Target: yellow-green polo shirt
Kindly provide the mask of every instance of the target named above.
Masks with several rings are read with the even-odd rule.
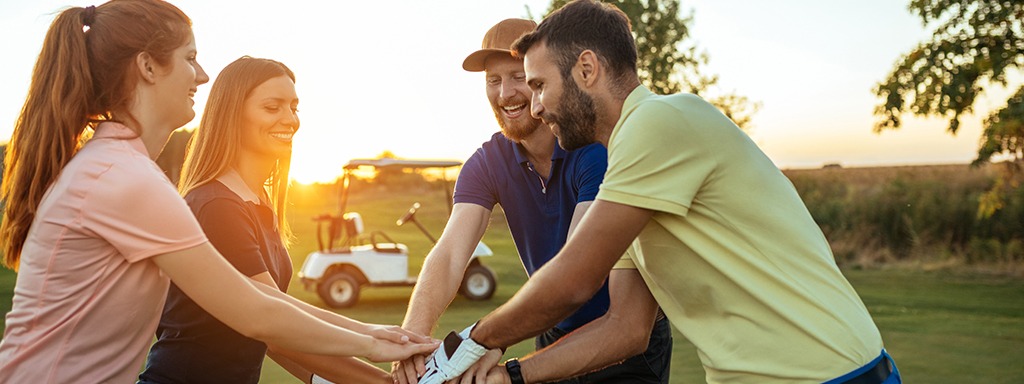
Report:
[[[653,210],[654,214],[617,268],[637,268],[673,325],[696,346],[710,383],[770,383],[823,382],[858,368],[880,355],[883,340],[862,301],[836,266],[829,245],[790,182],[743,131],[711,105],[693,94],[658,96],[641,86],[629,94],[608,145],[609,166],[597,199]]]

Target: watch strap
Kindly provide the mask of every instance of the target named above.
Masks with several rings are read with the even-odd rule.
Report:
[[[521,371],[521,366],[517,358],[513,358],[505,362],[505,367],[509,376],[510,380],[512,384],[525,384]]]

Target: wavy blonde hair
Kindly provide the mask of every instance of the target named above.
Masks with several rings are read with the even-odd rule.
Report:
[[[180,194],[184,196],[196,188],[212,181],[231,168],[237,160],[244,134],[243,113],[245,101],[256,87],[275,77],[286,76],[295,81],[294,73],[282,63],[273,60],[243,56],[227,66],[220,72],[212,86],[199,127],[190,140],[178,186]],[[278,160],[266,183],[271,204],[275,213],[282,240],[286,245],[290,242],[291,232],[285,217],[290,159],[290,154]]]

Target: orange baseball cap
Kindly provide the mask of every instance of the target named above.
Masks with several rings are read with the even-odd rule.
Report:
[[[531,20],[521,19],[506,19],[493,26],[485,35],[480,49],[472,53],[464,60],[463,67],[466,71],[475,72],[483,71],[486,58],[495,53],[511,54],[511,46],[518,38],[527,33],[531,32],[537,27],[537,23]]]

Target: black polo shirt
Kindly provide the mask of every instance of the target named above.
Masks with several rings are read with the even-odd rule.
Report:
[[[258,383],[267,346],[259,341],[245,337],[225,325],[197,305],[175,285],[171,284],[157,332],[157,341],[151,348],[146,367],[140,376],[141,383]],[[292,275],[292,264],[276,227],[276,218],[271,208],[265,205],[245,201],[217,180],[192,190],[185,198],[211,243],[232,265],[244,275],[251,277],[268,271],[281,290],[286,291]],[[254,318],[262,314],[251,313]]]

